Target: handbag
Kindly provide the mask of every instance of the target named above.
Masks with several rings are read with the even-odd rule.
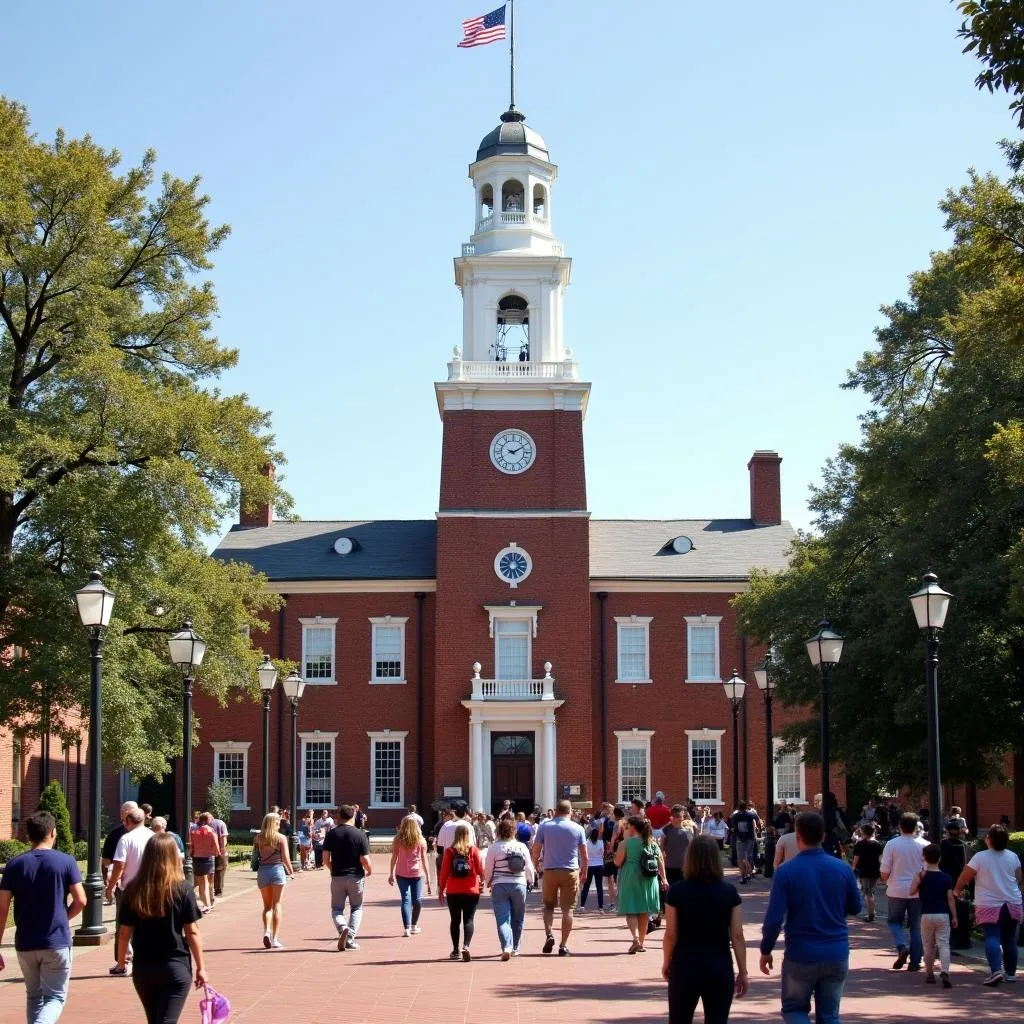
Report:
[[[226,997],[214,990],[210,985],[205,985],[204,995],[200,1002],[200,1012],[201,1024],[225,1024],[229,1019],[231,1009],[230,1004]]]
[[[261,865],[261,856],[258,847],[254,845],[252,849],[250,860],[250,869],[254,872],[258,870]]]

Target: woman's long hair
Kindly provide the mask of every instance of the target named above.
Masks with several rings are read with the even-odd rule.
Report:
[[[396,834],[396,840],[399,846],[409,850],[417,848],[422,841],[422,833],[418,823],[415,819],[410,816],[403,819]]]
[[[279,835],[280,817],[277,813],[271,813],[265,814],[258,837],[258,842],[260,846],[268,848],[272,850],[277,848]]]
[[[125,901],[141,918],[155,918],[164,916],[170,911],[174,893],[184,881],[184,876],[178,847],[173,837],[166,833],[155,833],[145,846],[138,873],[126,888]]]
[[[463,855],[468,855],[472,845],[471,840],[472,833],[469,824],[462,822],[455,828],[454,838],[452,844],[452,848],[457,852]]]
[[[631,816],[627,819],[627,823],[639,833],[645,847],[650,844],[652,839],[652,831],[650,823],[646,817],[635,816]]]
[[[683,867],[683,877],[688,881],[713,882],[722,880],[724,876],[721,860],[721,854],[716,839],[707,835],[698,835],[691,840],[688,846]]]

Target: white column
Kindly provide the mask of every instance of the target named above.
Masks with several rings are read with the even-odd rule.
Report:
[[[474,811],[484,808],[483,779],[483,729],[482,722],[474,715],[470,721],[470,784],[469,799],[470,809]]]
[[[553,716],[545,717],[543,724],[543,779],[541,791],[542,799],[541,803],[542,809],[546,810],[555,806],[556,798],[556,769],[555,722]]]

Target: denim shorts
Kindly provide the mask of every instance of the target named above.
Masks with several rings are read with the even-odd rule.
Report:
[[[273,885],[284,885],[286,881],[286,876],[284,866],[280,864],[275,864],[271,865],[261,865],[257,872],[257,884],[259,888],[263,888]]]

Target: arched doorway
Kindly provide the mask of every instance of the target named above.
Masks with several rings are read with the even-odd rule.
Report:
[[[515,811],[532,812],[536,804],[535,787],[535,734],[531,732],[493,733],[491,737],[491,783],[492,813],[498,813],[506,799],[510,800]]]

